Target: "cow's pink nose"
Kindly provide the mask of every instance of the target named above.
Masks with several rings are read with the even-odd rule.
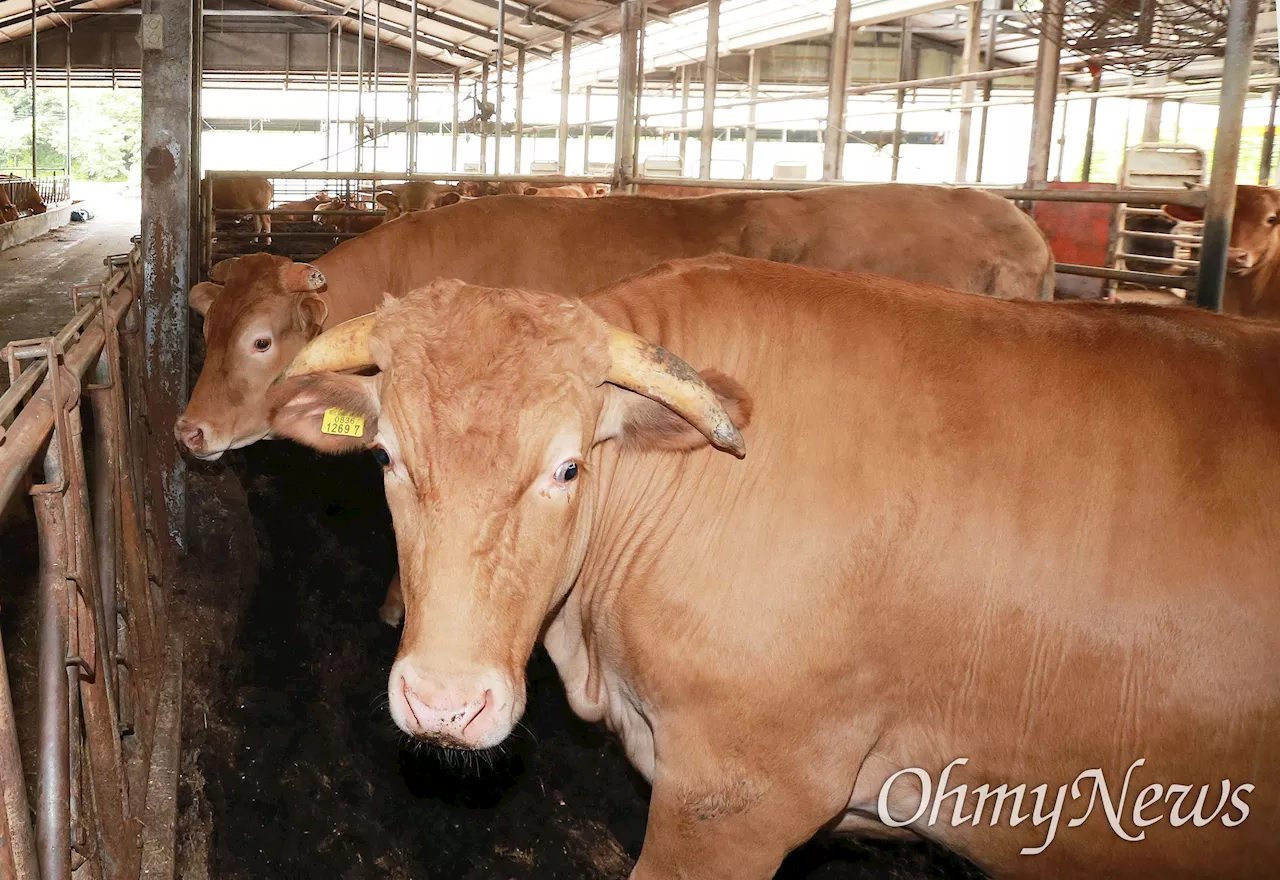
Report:
[[[488,748],[502,741],[509,732],[509,725],[498,705],[500,701],[493,690],[480,681],[450,684],[421,677],[411,672],[409,677],[394,675],[390,689],[391,713],[398,725],[409,734],[450,748],[473,749]]]
[[[1241,248],[1228,248],[1228,265],[1233,268],[1251,268],[1253,261],[1248,251]]]
[[[203,452],[206,442],[203,427],[199,424],[188,422],[184,419],[180,419],[175,425],[175,434],[178,440],[190,450],[195,453]]]

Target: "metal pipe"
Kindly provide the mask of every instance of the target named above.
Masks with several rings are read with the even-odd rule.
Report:
[[[419,0],[412,0],[410,27],[412,38],[410,44],[410,53],[408,69],[407,98],[407,125],[406,129],[407,169],[410,174],[415,172],[417,164],[418,130],[418,108],[419,100],[417,75],[418,41],[419,31],[418,24]]]
[[[897,181],[899,172],[902,137],[902,114],[905,106],[906,88],[900,86],[897,90],[895,123],[892,141],[890,181]],[[913,63],[911,17],[907,16],[902,19],[900,35],[899,56],[899,81],[909,80]]]
[[[584,99],[585,103],[583,131],[583,174],[589,173],[590,161],[591,119],[591,109],[592,87],[587,85],[584,90]]]
[[[1164,101],[1163,96],[1153,96],[1147,100],[1146,110],[1143,129],[1142,142],[1147,143],[1159,143],[1160,137],[1161,121]],[[1156,78],[1156,87],[1167,82],[1167,77],[1161,76]]]
[[[38,177],[37,141],[37,124],[38,110],[37,97],[38,59],[37,0],[31,0],[31,68],[32,72],[31,83],[31,148],[32,176],[33,180]]]
[[[67,709],[70,690],[68,678],[75,672],[67,666],[69,585],[65,555],[68,539],[65,505],[61,493],[48,492],[36,495],[34,501],[40,547],[40,616],[38,638],[38,781],[36,797],[36,837],[39,856],[41,880],[68,880],[71,874],[70,743]],[[65,438],[59,430],[48,445],[44,465],[44,477],[47,483],[59,484],[64,480],[61,446]]]
[[[358,22],[357,91],[355,162],[357,171],[363,170],[364,117],[363,112],[363,97],[365,89],[364,78],[365,32],[365,12],[366,0],[359,0]]]
[[[1061,118],[1058,124],[1058,135],[1055,139],[1058,149],[1054,180],[1061,182],[1065,156],[1066,134],[1066,118],[1067,114],[1066,95],[1060,102],[1059,114]]]
[[[684,174],[687,152],[689,113],[690,83],[691,79],[690,73],[691,65],[685,64],[680,67],[681,93],[680,128],[678,135],[678,145],[681,174]],[[753,57],[756,50],[752,50]],[[752,110],[754,114],[754,105]]]
[[[1041,16],[1041,30],[1038,52],[1027,182],[1029,188],[1043,186],[1047,181],[1057,95],[1064,12],[1064,0],[1045,0]]]
[[[750,179],[753,175],[754,155],[756,139],[756,108],[755,104],[750,104],[747,111],[748,115],[748,123],[745,138],[745,162],[744,177]],[[758,50],[752,49],[749,53],[749,70],[748,79],[749,97],[752,101],[756,100],[760,83],[760,70],[761,66],[758,55]]]
[[[500,159],[503,134],[502,113],[503,87],[503,79],[505,59],[505,0],[498,0],[497,7],[498,18],[497,25],[497,45],[494,117],[495,140],[494,147],[494,173],[501,173],[501,164]]]
[[[335,110],[334,147],[335,164],[340,166],[340,160],[337,158],[344,154],[341,146],[342,116],[343,66],[343,42],[344,30],[340,23],[335,27],[336,47],[336,81]]]
[[[643,118],[641,114],[644,91],[645,69],[644,63],[645,43],[647,31],[646,26],[649,0],[636,0],[634,14],[635,45],[635,77],[633,81],[633,100],[630,120],[630,142],[631,161],[628,167],[633,169],[639,166],[639,152],[642,129],[635,121]]]
[[[977,164],[975,175],[975,180],[980,182],[983,176],[987,130],[988,126],[989,107],[983,106],[981,110],[979,129]],[[984,72],[988,73],[993,71],[996,53],[997,38],[1000,18],[998,14],[992,17],[989,30],[984,62]],[[993,79],[988,79],[983,82],[982,100],[985,105],[991,98]]]
[[[720,0],[707,0],[707,31],[706,52],[703,69],[703,92],[702,125],[700,156],[700,177],[710,177],[715,130],[714,118],[715,114],[718,77],[719,35]]]
[[[380,88],[380,54],[382,19],[381,12],[382,0],[375,0],[375,31],[373,51],[373,114],[374,118],[373,127],[373,137],[370,144],[372,152],[372,170],[376,171],[378,164],[378,148],[381,135],[379,110],[380,104],[379,94]]]
[[[1264,186],[1269,185],[1271,176],[1275,135],[1275,124],[1278,98],[1280,98],[1280,85],[1273,85],[1270,92],[1270,102],[1268,122],[1264,133],[1258,180],[1259,185]]]
[[[626,179],[635,172],[635,119],[639,45],[638,37],[643,15],[641,0],[624,0],[621,9],[618,86],[617,120],[615,128],[614,187],[619,189],[626,185]]]
[[[453,75],[453,107],[451,137],[451,171],[456,171],[458,166],[458,137],[459,119],[460,85],[461,71],[455,68]]]
[[[572,33],[566,30],[562,35],[561,62],[560,110],[558,134],[558,161],[560,173],[566,173],[567,167],[568,122],[572,42]]]
[[[844,124],[847,99],[849,49],[850,45],[850,26],[851,0],[836,0],[833,18],[829,52],[828,104],[823,149],[823,180],[836,180],[842,176],[842,163],[844,143]]]
[[[1101,81],[1101,67],[1095,69],[1089,91],[1095,95],[1089,99],[1089,110],[1081,178],[1083,182],[1089,182],[1090,180],[1095,142],[1095,134],[1098,104],[1096,94],[1099,90]]]
[[[331,170],[331,162],[333,153],[332,138],[332,84],[331,80],[332,72],[334,34],[333,30],[329,29],[326,34],[326,60],[325,83],[326,104],[325,111],[325,171]]]
[[[16,723],[16,719],[2,642],[0,645],[0,832],[5,836],[0,848],[0,877],[25,880],[38,876],[35,835],[32,829]]]
[[[980,0],[969,6],[969,18],[963,52],[963,74],[970,74],[978,72],[982,20]],[[972,109],[962,109],[960,113],[955,172],[954,177],[956,183],[963,183],[967,180],[972,118]],[[967,80],[962,83],[961,96],[961,103],[970,103],[974,101],[976,88],[975,80]]]
[[[488,123],[484,116],[489,104],[489,62],[482,64],[480,110],[478,114],[480,127],[480,138],[479,142],[480,148],[480,170],[485,173],[488,169],[487,160],[488,136]]]
[[[522,145],[524,128],[523,121],[524,87],[524,80],[526,57],[526,50],[523,46],[518,49],[517,56],[516,88],[515,103],[515,127],[513,149],[513,172],[519,174],[522,167]]]
[[[1196,282],[1195,276],[1177,275],[1168,275],[1157,273],[1148,273],[1073,264],[1057,263],[1054,270],[1059,273],[1131,282],[1140,284],[1182,289],[1193,290]]]
[[[72,32],[69,27],[65,35],[66,58],[65,109],[65,172],[69,179],[72,171],[71,125],[72,116],[71,101],[71,40]]]
[[[1221,310],[1236,191],[1235,183],[1244,110],[1249,88],[1249,75],[1255,40],[1259,0],[1235,0],[1229,7],[1221,95],[1206,208],[1197,297],[1197,305],[1215,311]]]

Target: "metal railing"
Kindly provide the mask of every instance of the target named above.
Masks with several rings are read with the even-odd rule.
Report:
[[[166,599],[151,546],[141,475],[144,460],[143,345],[138,294],[141,278],[137,252],[109,260],[106,283],[76,285],[71,293],[75,317],[53,337],[11,342],[0,350],[12,383],[0,399],[0,509],[23,490],[33,497],[39,551],[36,722],[37,783],[29,812],[13,698],[6,671],[0,660],[0,878],[63,880],[72,875],[125,880],[139,877],[158,701],[167,653]]]
[[[53,207],[70,201],[70,177],[66,175],[57,175],[34,177],[20,177],[13,174],[0,172],[0,188],[5,191],[11,202],[20,207],[26,204],[28,196],[32,187],[46,207]],[[24,213],[33,213],[31,210]]]

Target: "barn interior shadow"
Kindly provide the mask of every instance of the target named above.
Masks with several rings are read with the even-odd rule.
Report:
[[[399,634],[379,621],[376,613],[394,566],[394,542],[377,464],[368,456],[325,458],[287,442],[265,442],[227,456],[215,465],[193,464],[189,494],[193,504],[187,586],[177,600],[188,633],[180,862],[181,875],[221,878],[510,878],[626,878],[643,842],[648,790],[604,727],[581,722],[569,709],[553,665],[540,648],[529,664],[529,707],[519,732],[498,754],[445,760],[438,752],[417,748],[395,729],[386,710],[385,683]],[[779,876],[787,878],[944,878],[977,876],[965,863],[933,847],[822,842],[795,853]]]

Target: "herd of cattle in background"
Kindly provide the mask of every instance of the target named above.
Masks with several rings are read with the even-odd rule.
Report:
[[[264,252],[220,260],[189,297],[204,322],[205,360],[175,437],[205,461],[271,436],[332,453],[370,451],[382,466],[400,562],[381,617],[404,628],[386,690],[391,717],[406,734],[448,749],[489,749],[507,738],[525,710],[525,665],[537,640],[547,647],[578,715],[610,726],[653,791],[636,880],[765,880],[792,849],[822,830],[930,837],[1000,877],[1263,877],[1280,859],[1280,642],[1280,522],[1273,513],[1280,494],[1280,324],[1150,305],[1049,302],[1054,258],[1039,227],[1010,201],[980,190],[894,184],[685,198],[489,195],[486,186],[409,185],[368,195],[396,215],[307,263]],[[1273,191],[1241,187],[1226,303],[1234,312],[1260,314],[1277,257],[1280,200]],[[285,209],[302,218],[333,202],[322,193]]]
[[[0,173],[0,223],[13,222],[25,216],[45,213],[48,209],[34,183],[9,173]]]
[[[398,217],[485,196],[510,195],[569,198],[593,198],[611,194],[603,184],[540,186],[535,183],[468,181],[456,183],[418,181],[384,184],[339,195],[323,190],[306,199],[274,204],[274,184],[264,177],[215,178],[212,189],[214,210],[220,211],[217,230],[224,234],[243,227],[252,228],[253,234],[217,246],[220,256],[259,251],[271,243],[272,226],[283,232],[333,233],[333,239],[300,243],[287,241],[274,252],[315,256],[350,236],[364,233]],[[1223,306],[1225,313],[1280,320],[1280,245],[1276,245],[1276,215],[1280,208],[1280,191],[1258,186],[1239,186]],[[1142,255],[1167,259],[1176,256],[1174,242],[1145,236],[1140,233],[1178,234],[1183,224],[1200,224],[1201,209],[1169,205],[1163,215],[1126,217],[1122,231],[1129,270],[1170,275],[1194,285],[1195,269],[1142,260]],[[692,198],[730,191],[720,188],[641,184],[636,194],[664,198]],[[236,209],[270,213],[228,217]],[[22,198],[39,198],[29,186]],[[1192,248],[1188,256],[1198,260],[1198,248]],[[0,215],[6,209],[0,192]]]

